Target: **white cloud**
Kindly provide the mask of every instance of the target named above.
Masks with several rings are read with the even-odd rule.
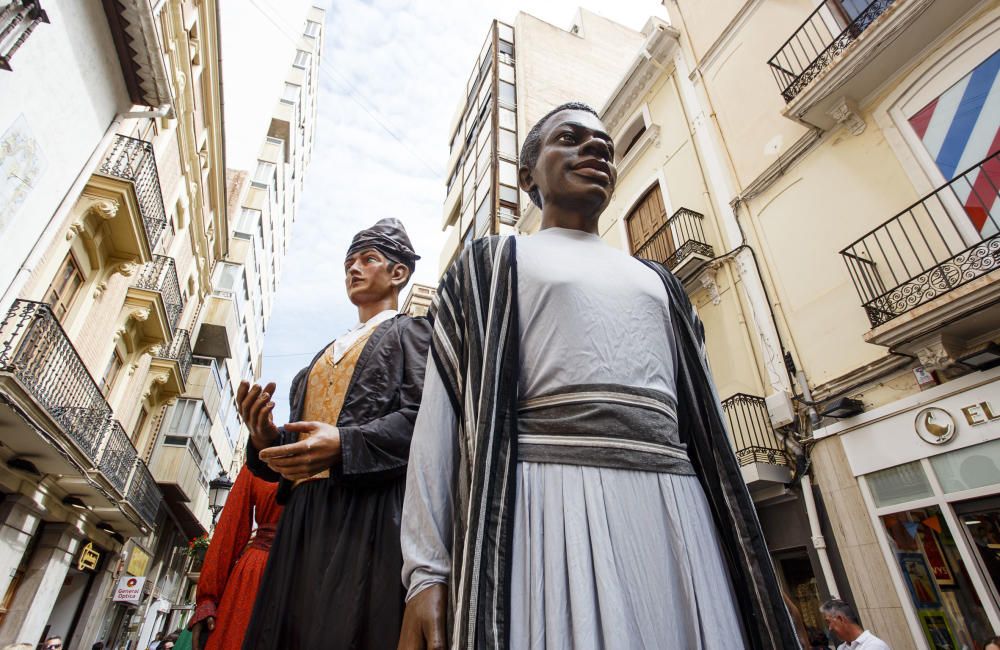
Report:
[[[511,22],[519,9],[567,29],[580,5],[638,30],[652,14],[666,17],[662,5],[652,0],[610,3],[533,0],[522,3],[443,0],[416,3],[403,0],[335,0],[327,11],[315,148],[265,343],[262,379],[279,383],[276,420],[287,418],[286,394],[291,378],[315,353],[357,320],[356,311],[345,297],[341,259],[353,234],[386,215],[402,219],[421,257],[415,280],[435,285],[443,234],[440,229],[449,124],[492,17]],[[395,135],[386,132],[361,105],[374,113]]]

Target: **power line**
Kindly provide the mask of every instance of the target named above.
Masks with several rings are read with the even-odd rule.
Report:
[[[403,147],[419,162],[429,171],[437,177],[443,176],[442,172],[436,168],[425,159],[376,114],[376,109],[367,107],[360,99],[363,99],[374,107],[374,104],[365,98],[350,83],[346,78],[324,61],[321,51],[319,57],[319,72],[326,72],[329,78],[335,83],[339,83],[339,87],[344,91],[348,98],[358,105],[370,118]],[[292,44],[297,46],[298,41],[297,36],[288,32],[258,4],[257,0],[251,0],[251,2],[263,16],[283,34]],[[333,79],[334,75],[340,79]]]

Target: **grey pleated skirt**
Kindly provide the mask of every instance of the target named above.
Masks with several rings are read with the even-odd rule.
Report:
[[[518,465],[511,590],[511,648],[538,650],[732,649],[744,647],[734,598],[707,502],[697,477],[640,471],[523,462]]]

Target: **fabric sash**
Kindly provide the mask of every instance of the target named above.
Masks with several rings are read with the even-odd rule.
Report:
[[[248,544],[248,548],[253,548],[269,552],[273,543],[276,533],[277,524],[260,524],[257,528]]]
[[[552,463],[682,474],[694,474],[683,443],[679,441],[674,400],[667,394],[651,389],[609,384],[571,385],[521,402],[518,406],[518,461]]]

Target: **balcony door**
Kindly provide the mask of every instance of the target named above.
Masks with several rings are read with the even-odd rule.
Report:
[[[638,201],[626,217],[626,222],[631,254],[663,263],[676,249],[671,232],[667,225],[667,215],[659,185],[655,185]]]

